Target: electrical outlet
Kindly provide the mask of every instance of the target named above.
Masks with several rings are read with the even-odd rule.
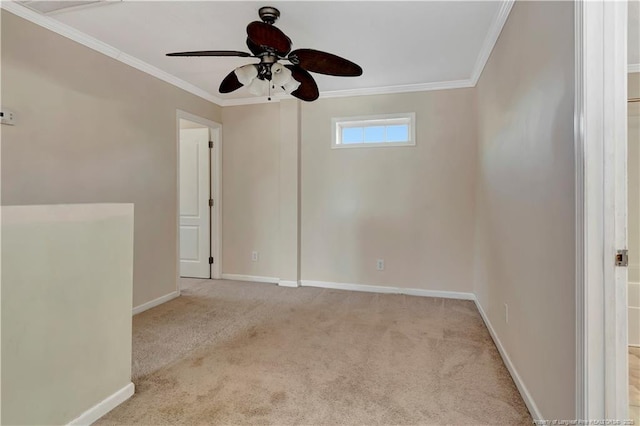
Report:
[[[383,271],[384,269],[384,259],[377,259],[376,264],[376,269],[379,271]]]
[[[505,322],[506,323],[508,324],[509,320],[508,315],[508,305],[506,302],[504,305]]]
[[[0,108],[0,124],[14,125],[15,123],[15,115],[14,113],[3,108]]]
[[[251,257],[251,259],[253,262],[257,262],[259,259],[259,255],[258,251],[253,251]]]

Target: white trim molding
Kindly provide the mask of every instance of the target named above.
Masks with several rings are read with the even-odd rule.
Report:
[[[625,419],[628,413],[627,316],[626,288],[627,268],[616,267],[614,261],[617,249],[626,248],[626,186],[627,12],[626,2],[610,2],[606,0],[594,0],[586,2],[575,2],[575,139],[576,247],[576,418],[584,421],[608,419]]]
[[[214,142],[213,149],[210,150],[209,155],[210,166],[209,168],[211,187],[211,191],[210,196],[214,201],[213,207],[210,211],[210,228],[209,232],[210,250],[210,255],[214,258],[214,262],[210,267],[210,275],[212,279],[221,279],[222,252],[222,150],[223,146],[222,133],[222,124],[196,115],[180,109],[176,109],[176,154],[178,159],[177,166],[178,170],[177,177],[177,198],[179,201],[180,175],[179,171],[180,159],[180,120],[183,119],[205,126],[209,128],[209,140]],[[177,271],[180,271],[180,243],[178,238],[176,245],[176,253]],[[180,235],[180,207],[178,204],[177,209],[177,218],[178,216],[177,229],[178,235]]]
[[[446,81],[414,84],[387,86],[368,88],[328,91],[324,91],[320,93],[320,98],[331,98],[357,96],[377,95],[403,93],[443,90],[450,89],[469,88],[474,87],[474,83],[469,78],[464,80]]]
[[[540,420],[545,419],[542,415],[530,392],[528,390],[503,346],[488,317],[485,313],[480,303],[477,299],[474,299],[477,308],[502,358],[504,363],[507,368],[527,407],[534,420]]]
[[[445,291],[411,288],[372,285],[334,282],[306,280],[301,280],[299,285],[303,286],[363,292],[390,294],[400,294],[412,296],[432,297],[467,300],[475,300],[475,296],[473,293]]]
[[[249,98],[236,98],[226,99],[219,105],[225,107],[239,106],[248,105],[268,103],[278,103],[284,99],[295,99],[294,97],[289,95],[285,93],[279,93],[271,95],[271,101],[265,96],[257,96]]]
[[[237,274],[232,274],[222,273],[221,278],[227,280],[244,281],[262,283],[280,284],[280,279],[276,277],[257,276]]]
[[[640,64],[629,64],[628,67],[628,73],[640,73]]]
[[[298,281],[279,280],[278,285],[284,287],[289,287],[293,288],[298,287],[300,286]]]
[[[90,425],[99,419],[134,395],[135,389],[135,385],[131,382],[108,397],[84,412],[76,418],[68,423],[68,425]]]
[[[476,86],[470,78],[465,80],[461,80],[425,83],[365,88],[328,91],[323,91],[318,95],[321,99],[345,97],[378,95],[406,93],[443,90],[451,89],[470,88]],[[271,101],[264,97],[238,98],[224,100],[220,105],[224,107],[233,106],[257,104],[270,102],[279,102],[284,99],[295,99],[294,97],[285,93],[279,93],[271,97]]]
[[[505,24],[512,8],[516,0],[504,0],[501,5],[496,15],[489,31],[485,39],[477,59],[470,79],[471,87],[475,87],[482,73]]]
[[[134,307],[132,311],[132,315],[136,315],[140,313],[160,305],[178,297],[180,295],[179,291],[175,291],[170,293],[135,307]]]

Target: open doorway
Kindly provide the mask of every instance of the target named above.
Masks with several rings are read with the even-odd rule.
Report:
[[[199,278],[203,279],[220,278],[220,243],[221,239],[220,222],[220,188],[221,124],[192,115],[183,111],[178,111],[177,119],[178,135],[177,139],[178,151],[178,261],[179,278]]]

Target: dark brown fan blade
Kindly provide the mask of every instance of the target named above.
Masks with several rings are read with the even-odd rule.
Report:
[[[291,49],[291,40],[280,30],[275,26],[261,22],[255,21],[247,25],[247,33],[250,40],[257,46],[264,46],[272,48],[280,56],[285,56]]]
[[[362,75],[362,68],[353,62],[332,54],[312,49],[298,49],[289,53],[289,59],[296,64],[308,71],[335,76],[358,76]]]
[[[247,46],[252,53],[256,56],[261,55],[259,54],[264,53],[264,49],[252,42],[250,38],[247,38],[246,41]]]
[[[227,75],[223,80],[220,85],[219,89],[220,93],[230,93],[240,88],[244,85],[239,82],[236,75],[234,70]]]
[[[250,53],[238,51],[216,50],[210,51],[199,51],[183,52],[169,53],[165,56],[178,56],[182,57],[197,56],[203,56],[240,57],[248,57],[252,56]]]
[[[292,65],[284,65],[292,71],[292,77],[297,81],[301,83],[299,87],[295,91],[291,92],[291,95],[299,99],[306,101],[315,101],[319,96],[318,86],[312,76],[305,70],[298,66]]]

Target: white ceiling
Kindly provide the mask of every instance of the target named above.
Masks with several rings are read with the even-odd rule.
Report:
[[[56,12],[42,19],[52,19],[71,27],[194,86],[225,103],[236,102],[241,98],[256,99],[244,88],[230,94],[219,94],[218,85],[233,68],[257,60],[248,58],[207,57],[201,58],[165,57],[168,52],[192,50],[246,50],[246,24],[258,19],[257,11],[262,5],[276,6],[282,14],[276,25],[292,39],[294,48],[310,47],[342,56],[361,65],[364,71],[360,78],[341,78],[314,74],[321,93],[332,95],[417,90],[442,87],[466,87],[474,85],[501,29],[512,1],[340,1],[336,2],[320,1],[199,1],[133,1],[123,0],[91,7],[78,7]],[[640,64],[640,0],[631,0],[629,10],[629,64]]]
[[[314,74],[321,92],[445,82],[470,79],[487,38],[498,15],[502,1],[482,2],[248,2],[243,1],[227,2],[144,2],[122,1],[99,7],[88,7],[55,13],[51,17],[192,84],[222,99],[252,97],[244,88],[226,96],[218,93],[218,85],[226,75],[237,66],[257,61],[245,58],[169,58],[164,53],[177,51],[223,49],[248,51],[245,44],[247,23],[258,19],[257,10],[264,5],[276,6],[282,13],[276,25],[292,39],[295,48],[308,47],[333,53],[358,63],[364,70],[363,76],[356,78],[340,78]]]

